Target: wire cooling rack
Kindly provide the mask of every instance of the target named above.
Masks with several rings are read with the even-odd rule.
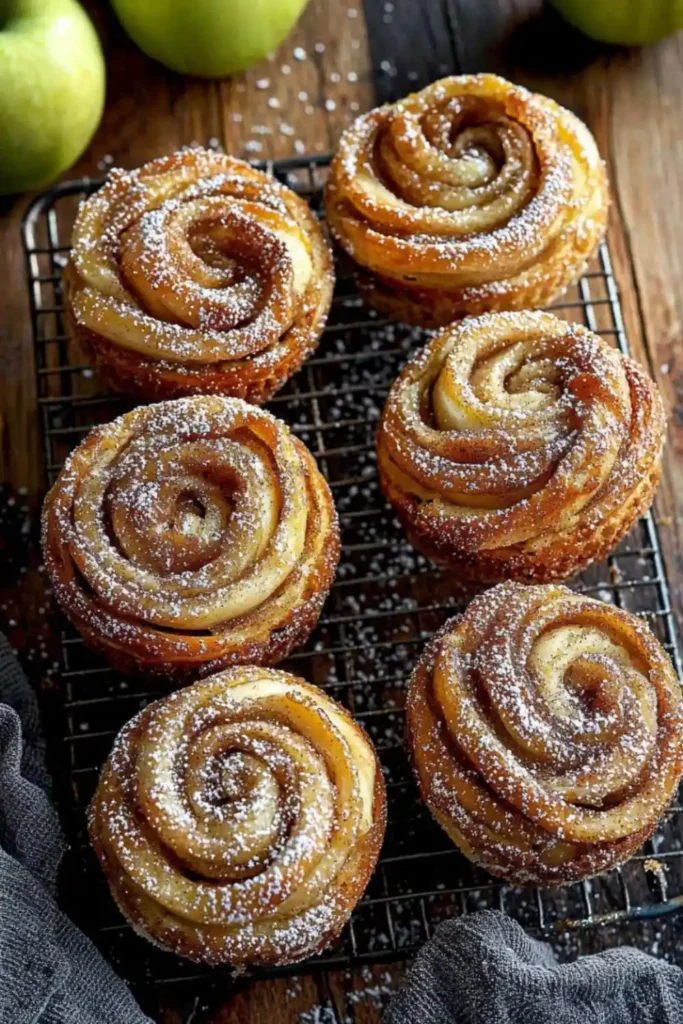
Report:
[[[378,490],[374,448],[375,425],[391,382],[410,353],[425,340],[425,331],[385,321],[364,306],[350,272],[341,259],[333,310],[319,349],[269,405],[309,445],[331,485],[341,521],[343,553],[338,576],[313,637],[283,665],[319,685],[345,704],[364,725],[378,749],[388,787],[389,823],[380,862],[366,894],[337,945],[304,966],[334,967],[402,958],[414,952],[443,917],[489,907],[504,908],[532,932],[545,934],[667,914],[683,905],[683,808],[677,803],[655,837],[625,867],[587,883],[547,892],[503,887],[464,860],[419,801],[402,745],[403,707],[410,670],[428,637],[465,603],[450,579],[411,549]],[[62,885],[64,905],[141,995],[157,986],[190,983],[195,991],[221,975],[161,952],[134,935],[115,908],[86,839],[84,813],[102,763],[120,726],[159,693],[143,681],[124,679],[87,650],[66,621],[61,626],[61,694],[49,711],[49,747],[63,822],[71,845]],[[64,331],[61,279],[77,204],[101,183],[87,180],[60,185],[31,204],[23,223],[46,477],[51,485],[70,449],[97,423],[106,422],[133,403],[107,392]],[[656,526],[650,515],[641,521],[605,564],[591,566],[573,586],[644,617],[681,670]],[[560,317],[581,321],[626,353],[628,349],[608,249],[603,245],[586,274],[553,309]],[[262,165],[306,198],[320,214],[328,160],[323,158]]]

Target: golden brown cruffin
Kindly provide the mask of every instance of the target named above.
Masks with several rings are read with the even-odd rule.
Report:
[[[382,772],[368,737],[347,711],[317,688],[286,672],[251,667],[231,668],[148,706],[123,728],[104,767],[89,813],[90,836],[117,903],[135,929],[163,948],[196,961],[239,964],[289,964],[319,951],[338,936],[374,871],[385,829],[386,801]]]
[[[304,444],[292,435],[285,424],[267,412],[238,399],[206,395],[139,408],[90,433],[68,459],[44,504],[43,546],[46,568],[61,607],[89,644],[123,672],[152,672],[169,676],[204,675],[235,663],[275,664],[306,638],[315,624],[334,576],[340,552],[338,522],[329,487]]]
[[[121,391],[152,400],[202,393],[230,394],[258,404],[267,401],[316,347],[330,307],[333,287],[332,257],[317,220],[301,198],[267,174],[236,158],[192,147],[130,171],[112,170],[102,188],[81,205],[73,233],[71,257],[64,275],[65,301],[71,332],[110,383]]]
[[[475,582],[495,582],[508,579],[544,582],[566,578],[609,553],[651,503],[661,472],[661,454],[665,433],[665,415],[659,391],[642,368],[585,328],[540,312],[515,312],[467,318],[436,337],[409,362],[391,388],[378,431],[378,465],[382,490],[396,511],[414,546],[434,561]]]
[[[568,588],[556,585],[532,586],[506,582],[477,597],[462,616],[452,619],[430,642],[413,673],[407,708],[408,740],[421,792],[433,815],[466,856],[495,875],[515,884],[551,885],[568,883],[611,869],[631,856],[651,834],[675,793],[683,768],[683,715],[680,686],[666,652],[641,620],[611,605],[572,593]]]
[[[335,239],[366,272],[360,279],[370,301],[392,317],[427,327],[442,326],[463,315],[546,305],[581,274],[604,234],[609,200],[605,168],[589,130],[576,116],[551,100],[488,73],[444,78],[396,103],[377,108],[358,118],[342,137],[332,165],[326,200],[327,218]]]

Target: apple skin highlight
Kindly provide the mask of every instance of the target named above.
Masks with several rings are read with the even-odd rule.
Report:
[[[601,42],[629,46],[648,45],[673,34],[683,27],[683,0],[550,0],[551,4],[575,27],[588,36]]]
[[[247,69],[257,63],[280,44],[295,25],[308,0],[174,0],[116,0],[112,0],[112,5],[123,27],[143,52],[175,71],[200,77],[219,78]]]
[[[99,39],[87,14],[76,0],[0,0],[0,194],[9,194],[46,186],[75,162],[87,146],[101,119],[105,96],[105,66]]]

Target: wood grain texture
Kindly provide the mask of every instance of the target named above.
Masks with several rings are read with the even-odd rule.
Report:
[[[657,502],[661,536],[672,587],[672,596],[679,626],[683,620],[683,402],[683,243],[680,226],[683,221],[683,142],[680,131],[680,100],[683,83],[683,37],[678,36],[653,49],[620,54],[610,65],[609,76],[612,96],[609,141],[614,187],[625,238],[624,262],[631,265],[633,276],[633,317],[638,323],[652,373],[661,388],[669,414],[669,443],[666,455],[666,471]]]
[[[246,74],[219,83],[181,78],[144,57],[125,37],[104,0],[88,3],[104,42],[108,68],[108,99],[105,117],[91,146],[69,175],[99,175],[109,159],[128,168],[187,143],[215,141],[236,155],[266,158],[332,149],[344,124],[375,101],[396,98],[442,75],[459,71],[496,70],[558,99],[578,112],[591,126],[608,163],[614,196],[609,238],[630,343],[637,357],[648,363],[664,392],[671,423],[666,474],[656,503],[676,609],[683,612],[683,483],[681,465],[683,445],[683,295],[679,286],[683,269],[683,145],[680,134],[680,97],[683,91],[683,37],[640,51],[611,51],[590,46],[548,12],[539,15],[542,0],[365,0],[364,10],[359,0],[312,0],[297,29],[272,58]],[[218,992],[209,1007],[164,994],[154,1006],[154,1018],[167,1024],[179,1024],[191,1017],[195,1024],[326,1024],[337,1021],[377,1024],[390,992],[404,972],[402,964],[271,982],[241,982],[232,996]],[[36,506],[42,485],[31,344],[19,226],[26,196],[0,204],[0,407],[3,423],[0,439],[0,476],[28,489]],[[682,961],[682,924],[675,919],[582,936],[581,951],[595,951],[625,940]],[[14,603],[20,609],[17,642],[38,631],[29,614],[40,607],[34,575]]]
[[[15,487],[25,487],[29,489],[35,503],[41,476],[33,360],[30,332],[24,261],[19,241],[20,226],[25,202],[24,198],[0,202],[0,464],[2,471],[0,478],[11,481]]]
[[[385,3],[380,0],[366,0],[365,9],[378,98],[382,102],[392,101],[445,75],[483,71],[501,71],[505,62],[505,51],[518,29],[541,9],[542,0],[435,0],[421,3]]]

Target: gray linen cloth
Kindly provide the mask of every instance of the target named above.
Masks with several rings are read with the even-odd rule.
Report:
[[[44,763],[35,698],[4,636],[0,635],[0,850],[0,1024],[140,1024],[149,1020],[138,1007],[129,992],[84,934],[59,910],[55,900],[57,871],[64,847],[58,819],[47,794],[48,779]]]
[[[440,924],[431,940],[423,948],[407,976],[403,989],[397,994],[384,1016],[384,1024],[683,1024],[683,970],[627,946],[580,958],[572,963],[558,964],[549,945],[530,938],[517,923],[498,911],[484,911]]]
[[[50,801],[34,696],[4,637],[0,634],[0,979],[0,1024],[142,1024],[147,1021],[125,986],[86,937],[57,907],[55,896],[57,870],[64,846],[57,817]],[[549,947],[528,937],[516,923],[499,912],[488,911],[443,923],[422,950],[384,1018],[385,1024],[683,1024],[683,970],[630,948],[617,949],[558,966]]]

